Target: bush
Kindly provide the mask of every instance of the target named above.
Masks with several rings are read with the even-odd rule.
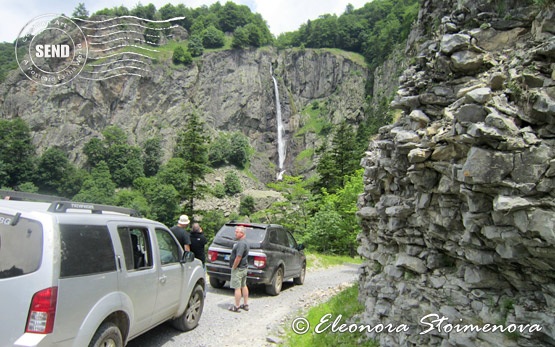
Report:
[[[172,59],[175,65],[179,64],[188,65],[192,63],[193,59],[191,53],[179,45],[174,51]]]
[[[232,171],[230,171],[226,174],[225,179],[225,183],[224,183],[226,195],[227,194],[231,196],[242,192],[242,188],[240,180],[236,173]]]
[[[224,46],[225,42],[225,34],[220,30],[219,30],[213,26],[209,26],[209,27],[205,29],[202,33],[203,40],[202,42],[204,47],[209,48],[220,48]]]
[[[225,197],[226,193],[226,189],[222,183],[216,183],[213,188],[212,193],[214,196],[220,199]]]
[[[241,198],[239,210],[239,214],[243,216],[249,216],[253,213],[255,212],[255,202],[253,197],[248,195]]]

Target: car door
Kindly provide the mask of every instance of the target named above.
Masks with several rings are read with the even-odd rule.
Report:
[[[280,251],[285,265],[285,269],[284,276],[286,278],[290,277],[294,274],[293,270],[294,266],[294,257],[293,250],[289,246],[289,242],[287,236],[287,232],[281,228],[276,229],[277,234],[277,238],[279,245]]]
[[[133,336],[144,331],[150,327],[158,290],[158,272],[154,265],[154,260],[151,234],[147,226],[120,225],[117,229],[123,252],[123,259],[119,261],[122,269],[119,281],[119,287],[121,291],[127,294],[131,301],[133,306],[133,324],[131,324],[130,336]]]
[[[154,323],[161,322],[173,317],[177,311],[180,301],[183,288],[183,281],[188,270],[180,262],[183,252],[181,247],[171,232],[168,230],[156,227],[155,231],[157,243],[157,258],[156,260],[159,265],[158,276],[158,290],[154,314],[153,315]]]
[[[296,275],[300,274],[303,262],[303,257],[301,252],[299,251],[297,242],[290,232],[286,231],[285,231],[288,242],[288,246],[289,248],[292,252],[291,267],[291,271]]]

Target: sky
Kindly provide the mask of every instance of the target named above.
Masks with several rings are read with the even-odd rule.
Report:
[[[86,8],[91,14],[103,8],[111,8],[122,5],[130,9],[134,8],[139,3],[146,5],[152,2],[158,9],[169,2],[175,5],[182,3],[187,7],[194,8],[215,3],[216,0],[90,0],[0,0],[0,42],[14,42],[23,27],[36,17],[46,14],[62,14],[71,15],[79,3],[84,3]],[[249,6],[252,12],[260,13],[268,24],[272,33],[277,36],[281,33],[296,30],[309,19],[313,20],[324,14],[342,14],[348,4],[352,4],[356,10],[372,0],[232,0],[237,4]],[[221,5],[228,0],[220,0]]]

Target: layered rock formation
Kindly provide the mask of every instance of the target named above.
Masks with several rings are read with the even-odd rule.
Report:
[[[360,296],[367,306],[361,321],[374,327],[390,324],[399,328],[393,332],[374,330],[369,334],[384,346],[555,346],[555,81],[555,19],[553,10],[522,6],[522,2],[446,1],[429,0],[424,2],[407,51],[414,53],[413,64],[401,77],[398,94],[392,106],[403,112],[397,122],[380,130],[379,136],[371,142],[362,164],[365,168],[365,190],[359,202],[363,231],[360,235],[359,254],[368,259],[361,271]]]
[[[41,153],[46,147],[57,146],[69,152],[72,160],[78,163],[83,162],[82,146],[93,137],[98,136],[107,125],[117,125],[128,133],[133,144],[141,144],[152,136],[162,135],[165,160],[171,156],[176,136],[184,128],[185,116],[197,111],[210,130],[241,131],[248,136],[258,154],[253,160],[251,170],[264,182],[275,179],[277,160],[275,98],[270,69],[272,63],[279,83],[283,118],[286,124],[287,156],[285,166],[289,173],[295,173],[294,157],[303,150],[316,144],[314,135],[294,136],[303,124],[302,110],[313,101],[326,101],[328,113],[323,116],[333,123],[346,118],[356,119],[362,115],[361,108],[364,102],[364,87],[368,73],[366,68],[341,55],[322,50],[278,51],[269,47],[256,50],[234,50],[206,53],[201,60],[186,68],[171,67],[164,62],[153,62],[144,77],[125,76],[99,81],[84,80],[79,76],[67,85],[49,88],[31,82],[19,73],[12,74],[0,88],[0,118],[20,117],[28,122],[33,133],[33,140]]]

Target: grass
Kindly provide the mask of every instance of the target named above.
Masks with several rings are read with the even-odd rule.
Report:
[[[364,338],[364,334],[359,332],[349,333],[350,332],[341,333],[332,331],[332,327],[328,327],[341,315],[341,319],[337,327],[343,324],[349,325],[353,323],[349,319],[364,311],[364,305],[358,301],[358,285],[355,284],[337,295],[328,301],[310,309],[303,317],[310,323],[310,328],[306,334],[299,335],[290,328],[287,332],[284,341],[281,346],[309,347],[314,346],[356,346],[379,347],[376,341],[368,341]],[[315,333],[317,327],[325,316],[331,314],[327,322],[320,325],[319,331],[322,333]]]
[[[307,269],[312,270],[320,269],[324,269],[339,265],[348,264],[362,264],[363,260],[359,257],[354,257],[339,255],[332,255],[316,253],[308,251],[304,251],[307,259]]]

